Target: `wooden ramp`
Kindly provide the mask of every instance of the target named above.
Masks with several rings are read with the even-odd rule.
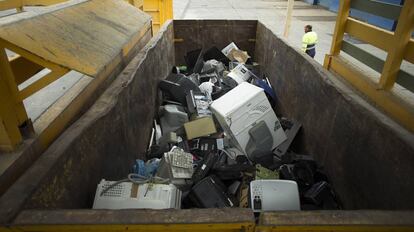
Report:
[[[138,51],[142,49],[152,36],[151,17],[123,0],[73,0],[64,3],[18,14],[1,20],[0,25],[0,149],[0,180],[0,194],[6,190],[39,156],[64,130],[72,122],[86,109],[90,106],[103,91],[131,60]],[[22,101],[72,70],[79,72],[93,78],[90,82],[80,84],[79,88],[69,91],[33,123],[28,117]],[[44,68],[49,68],[50,72],[23,89],[19,89],[19,85],[30,78]],[[16,57],[8,58],[6,54],[6,49],[16,53]],[[12,163],[1,162],[8,156],[15,156]]]
[[[106,67],[115,66],[120,63],[123,56],[127,55],[133,44],[137,42],[149,28],[150,17],[149,16],[124,2],[113,0],[92,0],[70,5],[61,9],[57,10],[53,8],[43,14],[9,23],[0,27],[0,37],[5,45],[9,45],[11,49],[18,53],[22,51],[29,53],[46,62],[50,62],[68,69],[75,70],[90,76],[96,76]]]

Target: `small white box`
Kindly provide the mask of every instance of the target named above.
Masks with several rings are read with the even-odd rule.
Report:
[[[272,149],[276,148],[280,144],[285,141],[287,137],[266,96],[263,89],[245,82],[239,85],[218,99],[213,102],[210,108],[227,135],[230,136],[231,141],[242,151],[247,155],[246,150],[246,146],[250,138],[249,131],[255,124],[261,121],[265,122],[273,138],[273,142]]]

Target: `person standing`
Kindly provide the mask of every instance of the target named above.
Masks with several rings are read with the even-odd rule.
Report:
[[[316,50],[315,48],[318,41],[318,37],[316,32],[312,31],[312,25],[306,25],[304,28],[305,34],[303,35],[302,42],[302,51],[304,52],[313,58],[314,58],[315,54],[316,54]]]

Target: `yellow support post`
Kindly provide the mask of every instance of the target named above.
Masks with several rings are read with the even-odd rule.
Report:
[[[340,1],[340,3],[335,26],[334,34],[332,38],[330,53],[325,56],[324,62],[323,66],[327,69],[329,70],[332,57],[335,56],[339,55],[341,47],[342,47],[342,41],[344,36],[346,23],[347,23],[349,14],[350,6],[350,0],[342,0],[344,1]]]
[[[20,125],[27,121],[28,117],[26,111],[22,102],[18,100],[19,98],[19,91],[17,87],[12,69],[6,53],[5,48],[0,46],[0,70],[2,78],[5,80],[9,88],[10,94],[8,101],[11,101],[13,104],[13,108],[16,113],[16,116]]]
[[[15,148],[17,144],[21,142],[22,138],[19,130],[19,126],[24,119],[21,114],[23,113],[27,116],[25,111],[22,104],[18,104],[16,99],[17,97],[17,87],[10,84],[10,82],[14,80],[10,65],[6,54],[5,49],[0,47],[0,114],[0,150],[11,151]]]
[[[342,45],[342,41],[344,36],[345,28],[349,15],[350,5],[351,0],[341,0],[340,3],[337,17],[335,29],[331,46],[330,55],[337,55],[341,52],[340,51]]]
[[[381,89],[389,90],[393,87],[395,82],[403,60],[407,46],[410,40],[414,25],[414,0],[406,0],[403,7],[400,15],[395,33],[393,37],[393,41],[391,44],[383,69],[379,85]]]

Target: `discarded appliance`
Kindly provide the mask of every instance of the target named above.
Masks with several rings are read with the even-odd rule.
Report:
[[[250,201],[251,207],[254,212],[274,211],[285,210],[300,210],[300,201],[298,188],[296,182],[292,181],[284,180],[255,180],[250,183]]]
[[[93,209],[171,209],[181,209],[181,191],[171,184],[156,184],[150,183],[142,184],[138,184],[130,182],[117,183],[116,181],[107,181],[103,179],[98,185],[93,205]]]
[[[247,146],[251,137],[248,131],[251,129],[258,123],[262,121],[265,123],[271,137],[270,146],[265,145],[270,148],[270,151],[286,140],[286,136],[280,124],[280,123],[262,89],[248,83],[243,83],[213,102],[210,107],[227,136],[229,136],[233,144],[246,154],[249,151]],[[263,146],[262,144],[258,144],[258,146]]]

